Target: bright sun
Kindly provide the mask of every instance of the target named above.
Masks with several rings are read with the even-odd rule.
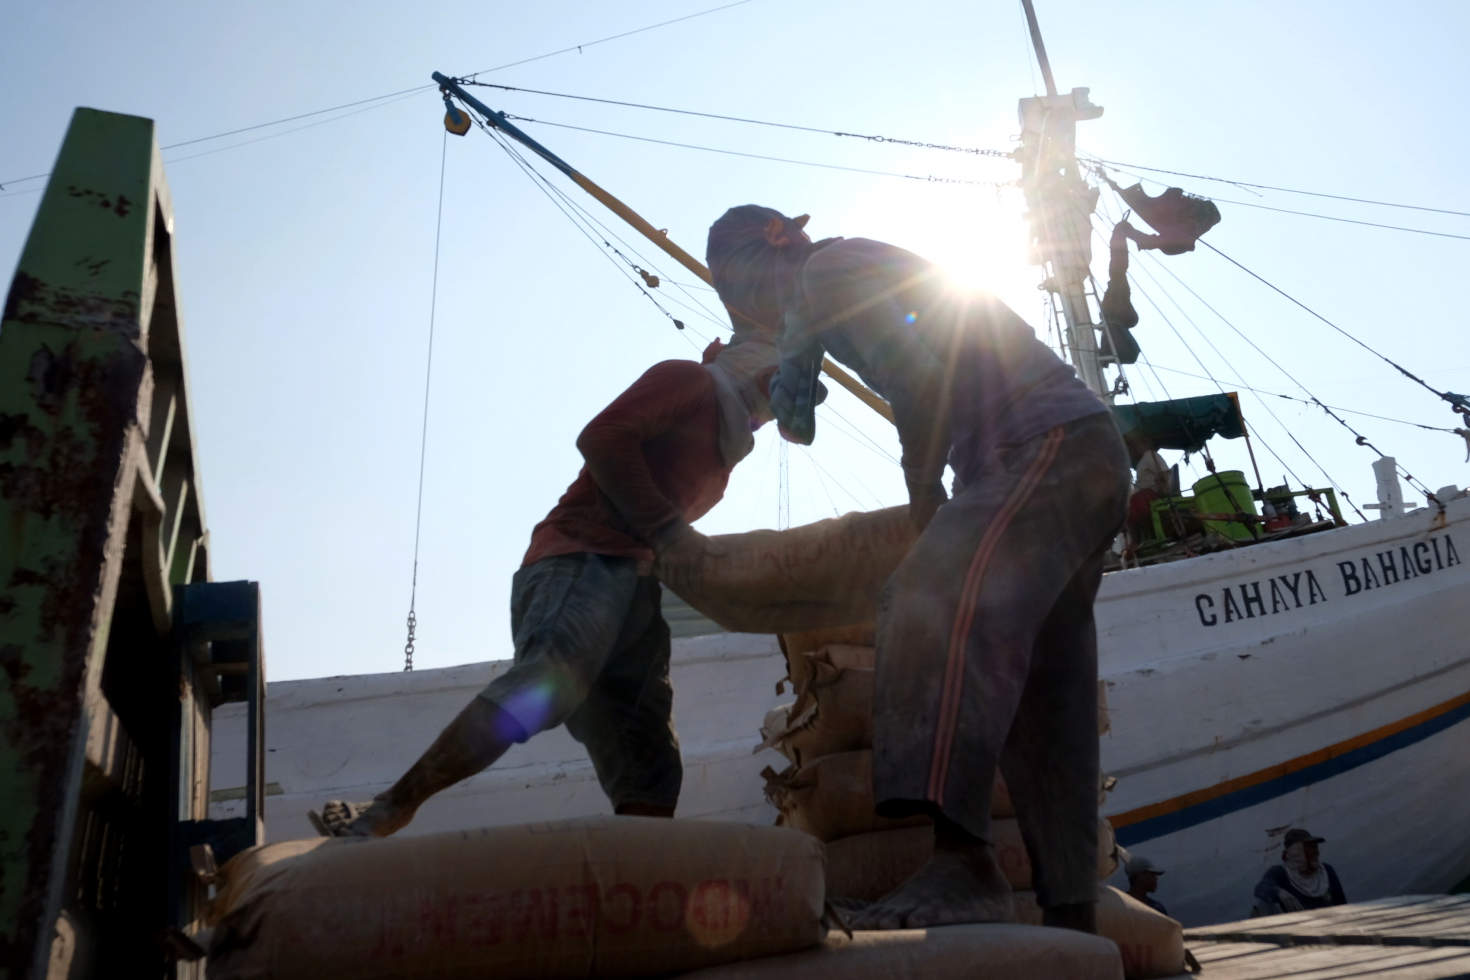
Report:
[[[957,288],[986,290],[1012,305],[1028,304],[1034,300],[1039,271],[1029,263],[1028,232],[1019,195],[977,194],[963,211],[963,219],[953,212],[931,216],[916,230],[923,241],[923,253],[942,268]]]

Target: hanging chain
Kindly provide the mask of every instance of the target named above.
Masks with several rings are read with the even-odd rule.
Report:
[[[413,668],[413,655],[415,647],[416,614],[411,604],[407,617],[407,640],[404,647],[404,656],[405,660],[404,671],[409,673]]]

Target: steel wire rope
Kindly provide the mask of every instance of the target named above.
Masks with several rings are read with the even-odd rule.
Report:
[[[759,154],[661,139],[544,120],[511,113],[504,113],[505,119],[635,141],[758,160],[868,175],[892,177],[940,185],[958,185],[992,187],[1008,186],[1014,181],[990,181],[951,177],[923,176],[893,171],[854,167]]]
[[[491,136],[501,148],[505,150],[538,187],[583,235],[596,246],[598,245],[595,234],[584,225],[583,221],[579,221],[574,212],[580,212],[586,215],[585,221],[593,222],[607,230],[599,220],[589,214],[538,171],[534,167],[513,145],[492,127],[479,118],[478,114],[470,111],[461,105],[461,111],[466,111],[477,126]],[[865,433],[835,410],[829,408],[825,414],[830,414],[845,425],[853,429],[857,434],[856,441],[862,446],[865,441],[872,450],[892,461],[896,462],[895,458],[884,450]],[[662,312],[669,315],[652,295],[610,255],[602,247],[616,251],[610,244],[604,241],[598,249],[626,279],[642,292]],[[726,323],[711,318],[701,305],[701,311],[718,326],[723,329]],[[617,235],[609,230],[609,234],[617,239]],[[843,432],[851,438],[855,438],[851,433]],[[690,340],[695,349],[699,348]],[[838,432],[845,431],[839,426]],[[701,334],[702,339],[708,339]],[[628,261],[625,255],[623,260]],[[882,506],[881,501],[877,503]]]
[[[1148,291],[1140,288],[1137,293],[1145,298],[1175,335],[1181,345],[1187,349],[1220,393],[1227,394],[1226,386],[1212,372],[1168,315]],[[1163,296],[1173,304],[1187,323],[1197,332],[1220,360],[1229,365],[1229,360],[1214,344],[1203,330],[1178,301],[1146,268],[1144,273]],[[1271,409],[1263,403],[1263,408],[1268,415],[1298,448],[1306,459],[1318,468],[1331,486],[1340,488],[1339,485]],[[1310,486],[1258,430],[1255,437],[1266,450],[1286,471],[1289,476],[1305,487]]]
[[[421,87],[382,97],[373,104],[300,126],[192,154],[164,159],[164,164],[169,166],[297,133],[309,129],[339,121],[358,114],[402,102],[421,93],[425,87]],[[359,104],[350,102],[347,106],[340,106],[271,123],[242,129],[211,137],[205,137],[159,148],[161,153],[180,147],[207,141],[311,116]],[[0,193],[0,198],[29,195],[44,192],[44,187]],[[50,172],[7,182],[12,184],[49,176]]]
[[[802,455],[816,471],[819,484],[831,505],[834,517],[840,517],[841,513],[823,476],[824,474],[835,482],[839,482],[816,459],[814,454],[809,447],[802,446]],[[843,487],[844,491],[861,507],[862,505],[858,498]]]
[[[1226,389],[1167,314],[1148,291],[1139,287],[1136,273],[1132,276],[1137,294],[1145,299],[1194,359],[1209,380],[1223,395]],[[1158,289],[1180,312],[1195,330],[1201,334],[1214,352],[1223,360],[1227,360],[1219,351],[1183,308],[1146,268],[1144,272]],[[1305,487],[1309,485],[1258,431],[1257,438],[1265,449],[1286,471],[1293,480]],[[1283,423],[1266,407],[1268,414],[1298,446],[1306,457],[1322,469]],[[1323,468],[1323,475],[1333,487],[1337,486]]]
[[[159,148],[164,151],[296,121],[323,114],[376,102],[386,105],[392,98],[434,89],[437,85],[431,82],[397,91],[234,129],[211,135],[178,142]],[[580,52],[585,48],[649,31],[752,2],[752,0],[736,0],[730,3],[595,40],[567,47],[472,73],[468,78],[530,63],[574,51]],[[0,191],[4,191],[7,184],[21,183],[51,176],[49,172],[0,181]]]
[[[575,213],[559,201],[556,195],[557,189],[525,159],[513,145],[492,127],[479,118],[477,114],[461,107],[482,131],[486,133],[515,163],[532,181],[533,185],[550,201],[618,272],[621,277],[631,284],[670,321],[679,322],[648,291],[646,287],[625,269],[605,248],[606,242],[599,243],[597,238],[578,218]],[[697,350],[700,346],[681,329],[679,334]]]
[[[583,225],[594,225],[606,236],[616,240],[644,265],[635,263],[604,238],[601,245],[615,254],[644,279],[644,285],[651,289],[656,287],[648,285],[648,268],[658,275],[660,283],[668,282],[688,297],[689,302],[685,302],[666,292],[665,299],[709,321],[721,332],[728,328],[728,322],[720,318],[712,311],[684,284],[663,274],[662,269],[592,212],[539,172],[535,170],[534,178],[542,187],[582,217]],[[494,131],[498,143],[509,152],[512,145],[491,127],[487,127],[466,106],[460,108],[476,120],[478,126],[488,132]],[[514,154],[529,174],[535,168],[517,148]],[[696,329],[695,334],[708,345],[710,338]],[[646,295],[668,316],[667,311],[644,289]],[[677,328],[683,330],[687,325],[670,316]]]
[[[1367,520],[1343,484],[1332,477],[1325,467],[1297,437],[1290,427],[1285,424],[1265,400],[1256,395],[1256,399],[1267,414],[1282,430],[1304,455],[1322,474],[1330,486],[1338,491],[1361,520]],[[1145,270],[1152,282],[1175,306],[1184,318],[1223,362],[1234,370],[1234,365],[1213,342],[1206,331],[1202,328],[1164,285]],[[1287,471],[1292,477],[1307,486],[1306,482],[1299,477],[1258,431],[1256,438]],[[1170,270],[1166,269],[1186,290],[1208,308],[1209,304],[1202,299]],[[1206,369],[1211,379],[1223,394],[1225,389],[1217,378]],[[1162,267],[1162,260],[1150,256],[1150,260]],[[1180,335],[1181,343],[1188,345]]]
[[[752,2],[752,0],[736,0],[725,4],[627,31],[588,42],[578,44],[517,61],[504,64],[474,72],[465,77],[472,80],[479,75],[514,67],[573,51],[581,53],[584,48],[620,39],[711,14]]]
[[[1440,391],[1387,356],[1294,297],[1209,243],[1203,242],[1205,246],[1215,253],[1344,336],[1394,368],[1406,377],[1455,407],[1457,411],[1465,412],[1466,408],[1463,396],[1454,396],[1450,393]]]
[[[1183,172],[1131,163],[1108,160],[1088,154],[1080,154],[1081,158],[1090,163],[1110,166],[1124,173],[1126,168],[1227,184],[1239,187],[1274,191],[1357,203],[1465,217],[1470,217],[1470,211],[1464,211],[1391,202],[1352,196],[1326,193]]]
[[[420,450],[410,605],[406,620],[407,636],[404,648],[404,672],[412,672],[416,627],[416,590],[420,548],[423,493],[431,383],[433,343],[437,304],[437,290],[442,224],[445,177],[447,162],[447,130],[441,142],[441,163],[435,233],[433,270],[431,282],[431,305],[429,317]]]
[[[861,447],[896,465],[900,465],[900,460],[875,440],[858,425],[849,419],[834,407],[824,405],[824,415],[830,415],[841,424],[837,429]]]
[[[658,261],[648,257],[593,212],[554,184],[542,178],[554,193],[588,222],[595,225],[606,235],[615,240],[642,263],[642,267],[635,264],[608,242],[604,241],[604,245],[616,252],[637,271],[650,271],[657,274],[660,284],[670,284],[688,297],[688,302],[683,302],[668,293],[664,294],[668,301],[675,303],[708,320],[722,331],[731,328],[727,319],[723,319],[691,291],[691,286],[665,274]],[[700,284],[700,288],[711,293],[717,292],[712,288]],[[700,333],[701,339],[709,340]]]
[[[1308,390],[1229,321],[1157,257],[1149,256],[1150,261],[1165,271],[1200,303],[1223,321],[1264,358],[1310,395]],[[1343,485],[1334,480],[1321,464],[1300,441],[1291,429],[1280,420],[1268,404],[1257,395],[1262,407],[1313,465],[1319,469],[1328,483],[1340,492],[1360,518],[1366,520]],[[1209,335],[1150,271],[1139,266],[1159,290],[1176,308],[1222,362],[1233,368],[1229,358],[1216,346]],[[1204,363],[1146,291],[1139,291],[1150,302],[1170,326],[1180,341],[1196,360],[1209,379],[1223,393],[1225,388]],[[1306,484],[1258,432],[1257,438],[1267,450],[1287,471],[1290,476],[1305,486]],[[1139,256],[1142,262],[1144,250],[1140,249]]]
[[[1308,396],[1311,402],[1349,431],[1354,436],[1356,443],[1372,450],[1381,457],[1386,455],[1361,433],[1333,411],[1297,378],[1263,349],[1237,326],[1201,296],[1171,269],[1164,265],[1160,259],[1150,257],[1155,262],[1199,302],[1219,319],[1254,350]],[[1207,242],[1202,242],[1205,246],[1263,283],[1336,329],[1345,336],[1356,341],[1359,345],[1387,362],[1428,389],[1434,391],[1431,387],[1367,345],[1329,321],[1266,280],[1245,267]],[[1395,467],[1410,485],[1425,495],[1427,500],[1438,505],[1438,501],[1434,494],[1411,474],[1406,467],[1395,458]],[[1345,498],[1352,502],[1346,490],[1339,487]],[[1202,336],[1206,336],[1201,328],[1196,325]],[[1443,393],[1434,392],[1444,398]],[[1328,475],[1329,482],[1334,482]],[[1324,468],[1323,473],[1327,476]]]
[[[795,124],[641,103],[527,88],[496,83],[487,83],[460,79],[461,83],[537,95],[702,118],[825,135],[862,139],[881,144],[890,144],[986,157],[1010,159],[1014,154],[1010,151],[945,144],[874,134],[855,133],[833,128]],[[525,117],[509,116],[518,120]]]
[[[1209,200],[1217,202],[1279,213],[1288,214],[1382,229],[1393,230],[1459,240],[1470,240],[1470,235],[1451,233],[1415,227],[1376,222],[1325,214],[1318,212],[1309,212],[1250,202],[1229,200],[1211,196]],[[1154,184],[1166,186],[1155,180],[1115,166],[1117,172]],[[1094,172],[1102,172],[1102,168],[1095,166],[1091,168]]]
[[[1456,430],[1452,428],[1428,425],[1410,420],[1387,416],[1332,405],[1328,407],[1335,411],[1364,417],[1380,421],[1395,423],[1430,431],[1454,434]],[[1231,387],[1250,391],[1254,393],[1292,401],[1311,407],[1317,404],[1310,399],[1262,389],[1241,382],[1226,380]],[[1158,370],[1202,380],[1208,380],[1205,376],[1166,366],[1157,366]]]

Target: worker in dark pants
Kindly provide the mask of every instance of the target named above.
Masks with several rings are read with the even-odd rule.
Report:
[[[1097,832],[1096,641],[1092,609],[1104,557],[1125,516],[1131,474],[1124,446],[1105,407],[1017,316],[994,298],[952,294],[931,264],[902,249],[868,239],[835,239],[813,244],[804,231],[806,220],[751,204],[731,209],[711,227],[707,256],[718,292],[740,328],[780,338],[782,363],[772,383],[772,409],[787,438],[810,443],[821,389],[816,377],[824,351],[852,369],[892,407],[902,447],[902,464],[919,539],[886,585],[878,607],[874,732],[874,789],[879,814],[895,817],[926,814],[935,820],[933,860],[893,893],[853,913],[853,928],[901,928],[1008,919],[1013,913],[1010,892],[989,844],[992,777],[998,765],[1008,783],[1034,870],[1035,891],[1047,924],[1094,931]],[[955,496],[947,502],[940,480],[947,459],[955,468]]]
[[[770,418],[766,386],[776,367],[776,347],[754,339],[729,345],[711,344],[703,364],[677,359],[656,364],[588,424],[576,441],[586,465],[556,506],[532,532],[530,546],[511,587],[514,665],[485,688],[392,787],[369,802],[330,801],[310,818],[320,833],[339,836],[386,836],[405,826],[429,797],[487,768],[513,745],[562,723],[586,747],[601,785],[618,814],[672,817],[682,785],[682,765],[671,713],[670,631],[661,614],[659,581],[651,574],[654,557],[699,537],[689,525],[721,500],[732,468],[753,448],[753,431]]]

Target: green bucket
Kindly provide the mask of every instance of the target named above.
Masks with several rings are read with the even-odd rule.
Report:
[[[1256,505],[1243,471],[1222,471],[1207,476],[1193,484],[1195,507],[1200,514],[1240,514],[1257,515]],[[1255,535],[1250,524],[1240,521],[1206,520],[1204,524],[1205,528],[1233,540],[1253,540]]]

